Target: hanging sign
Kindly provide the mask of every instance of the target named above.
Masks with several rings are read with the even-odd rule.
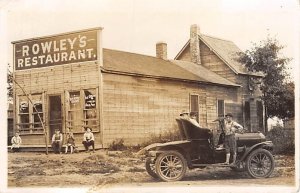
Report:
[[[95,29],[93,30],[89,30],[78,32],[47,37],[43,38],[39,38],[28,40],[14,42],[14,55],[15,69],[19,70],[43,67],[57,65],[80,62],[93,61],[98,59],[97,53],[98,31],[100,29]]]

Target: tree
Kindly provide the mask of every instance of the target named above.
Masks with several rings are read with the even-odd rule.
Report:
[[[9,70],[10,68],[10,64],[8,64],[7,75],[7,93],[8,101],[12,101],[13,97],[13,75],[11,71]]]
[[[263,41],[258,44],[253,44],[253,48],[249,49],[242,53],[239,53],[238,61],[245,65],[248,70],[252,72],[262,72],[265,76],[260,80],[259,84],[251,83],[250,82],[251,86],[257,85],[262,92],[262,99],[264,102],[266,109],[266,117],[268,118],[276,116],[280,118],[289,118],[294,117],[294,83],[290,81],[290,77],[287,71],[287,65],[291,59],[286,57],[282,56],[280,52],[284,47],[280,45],[277,39],[268,37]]]

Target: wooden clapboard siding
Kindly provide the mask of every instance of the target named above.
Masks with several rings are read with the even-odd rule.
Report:
[[[128,144],[138,144],[143,142],[153,134],[159,134],[171,130],[178,129],[176,124],[175,119],[182,110],[189,110],[189,94],[195,94],[199,95],[199,109],[200,125],[204,127],[216,127],[216,123],[212,122],[217,118],[216,105],[216,98],[223,97],[228,100],[237,100],[236,88],[227,88],[216,86],[195,84],[191,83],[184,83],[176,81],[161,80],[149,78],[144,78],[104,73],[103,76],[103,95],[104,99],[103,104],[104,134],[103,132],[104,146],[106,146],[116,139],[121,137]]]
[[[83,64],[75,64],[61,65],[53,67],[47,67],[39,69],[19,71],[15,72],[16,81],[29,93],[37,93],[41,92],[54,93],[60,93],[66,90],[76,90],[85,87],[96,88],[99,84],[99,72],[96,64],[92,63],[87,63]],[[16,87],[16,94],[21,96],[22,92],[20,88]]]
[[[53,66],[54,67],[37,68],[29,70],[15,71],[15,77],[16,81],[23,87],[27,94],[32,94],[39,93],[43,94],[44,99],[43,103],[45,123],[46,129],[48,129],[48,116],[49,111],[48,106],[48,95],[60,95],[63,104],[62,109],[63,119],[64,117],[62,130],[64,133],[65,129],[66,106],[64,103],[68,102],[65,97],[65,91],[78,91],[84,89],[95,88],[99,88],[99,72],[98,65],[93,62],[89,62],[83,63],[61,65]],[[45,143],[43,135],[32,134],[26,134],[22,135],[23,143],[31,145],[36,144],[43,144]],[[16,85],[15,90],[16,97],[17,96],[23,95],[22,90]],[[78,134],[74,134],[77,141],[79,139],[81,144],[83,132]],[[96,142],[100,143],[101,134],[95,132]],[[97,103],[99,106],[99,97],[97,94]],[[18,116],[18,112],[15,112],[16,117]],[[50,136],[47,137],[50,139]],[[18,96],[16,99],[18,100]]]

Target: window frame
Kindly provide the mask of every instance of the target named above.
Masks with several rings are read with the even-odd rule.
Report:
[[[16,130],[21,134],[19,135],[36,134],[44,134],[44,129],[41,125],[41,127],[35,127],[33,126],[37,123],[40,123],[42,126],[41,122],[34,122],[34,115],[37,114],[33,109],[33,96],[36,95],[40,95],[41,99],[42,107],[42,111],[38,113],[41,114],[42,114],[42,121],[45,126],[45,106],[44,93],[30,93],[32,94],[24,95],[17,95],[16,98],[17,98],[16,103],[17,109]],[[20,101],[22,97],[26,98],[26,99],[28,103],[28,113],[24,113],[20,112]],[[28,123],[21,123],[21,116],[24,115],[28,115]],[[28,127],[24,128],[21,127],[24,125],[28,125]]]
[[[190,112],[196,112],[197,114],[197,119],[196,119],[199,124],[200,124],[200,114],[199,116],[200,112],[199,110],[200,108],[199,100],[200,102],[199,98],[199,94],[191,93],[189,97],[189,106]],[[197,104],[196,102],[197,106],[197,111],[192,111],[192,97],[195,96],[197,97]]]

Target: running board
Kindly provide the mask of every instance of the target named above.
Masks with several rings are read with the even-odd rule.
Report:
[[[192,164],[193,167],[205,166],[220,167],[236,167],[233,165],[229,165],[231,164],[227,165],[220,163],[216,163],[218,164]]]

